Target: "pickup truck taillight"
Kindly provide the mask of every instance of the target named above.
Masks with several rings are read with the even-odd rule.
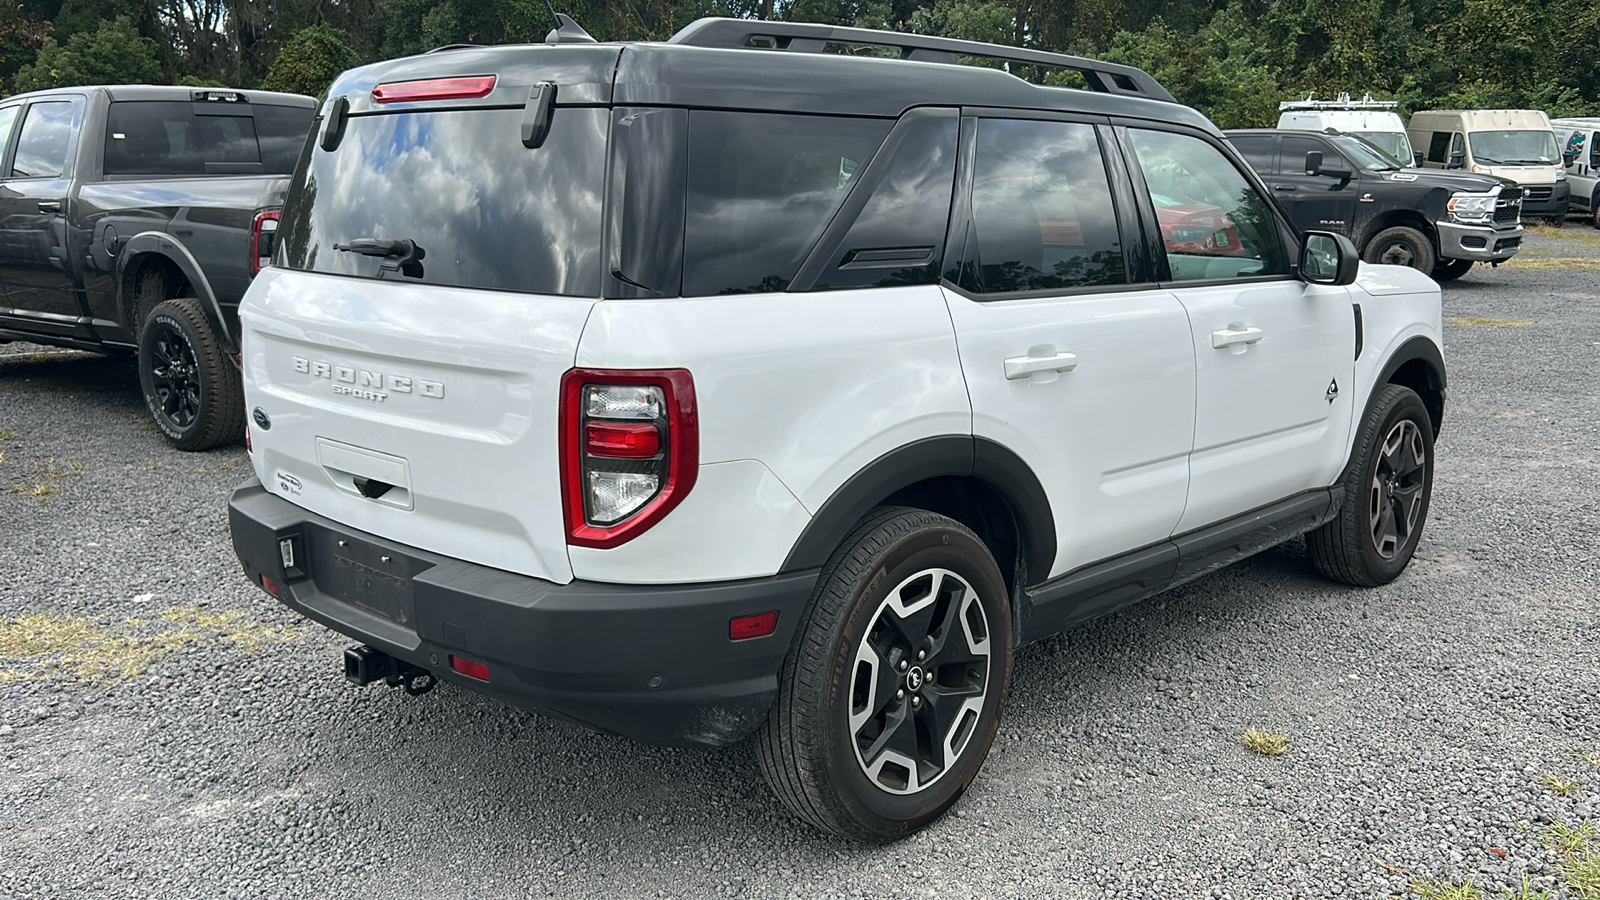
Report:
[[[275,244],[275,239],[280,217],[281,209],[273,208],[256,213],[252,226],[250,240],[250,271],[252,276],[258,273],[264,267],[270,264]]]
[[[608,370],[572,369],[562,378],[560,412],[560,459],[567,542],[578,547],[609,548],[624,543],[655,524],[683,499],[696,481],[698,466],[698,426],[693,381],[688,370]]]

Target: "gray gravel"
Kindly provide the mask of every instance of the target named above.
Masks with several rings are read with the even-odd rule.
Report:
[[[447,685],[423,698],[345,684],[337,663],[345,639],[295,618],[241,577],[227,541],[224,497],[248,472],[242,448],[189,456],[168,449],[146,422],[128,361],[0,345],[0,620],[45,610],[145,642],[101,647],[115,661],[158,639],[171,648],[137,675],[79,676],[43,661],[1,660],[0,895],[16,897],[720,897],[1389,897],[1406,891],[1406,872],[1477,883],[1495,897],[1527,876],[1566,899],[1538,834],[1548,823],[1600,818],[1600,770],[1567,749],[1599,753],[1600,398],[1600,268],[1475,270],[1446,292],[1447,316],[1532,320],[1523,326],[1448,324],[1451,393],[1429,526],[1410,572],[1387,588],[1353,591],[1318,579],[1298,542],[1019,653],[1006,721],[983,774],[952,816],[896,846],[860,847],[817,835],[786,817],[767,793],[747,747],[705,752],[653,749],[509,709]],[[1288,733],[1292,747],[1279,759],[1255,758],[1238,741],[1249,725]],[[1600,256],[1600,242],[1534,239],[1529,250],[1550,257]],[[1536,782],[1546,772],[1579,782],[1565,798]]]

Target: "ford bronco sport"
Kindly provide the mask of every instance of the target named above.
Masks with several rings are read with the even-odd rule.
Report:
[[[426,690],[439,680],[645,742],[720,746],[754,734],[762,771],[785,806],[821,829],[869,840],[901,836],[939,817],[973,780],[997,732],[1016,648],[1304,533],[1319,570],[1350,585],[1384,584],[1407,567],[1425,521],[1445,387],[1438,286],[1411,268],[1364,265],[1342,235],[1297,231],[1216,128],[1140,70],[1026,49],[826,26],[705,19],[664,43],[594,44],[563,28],[545,45],[452,49],[350,70],[333,84],[295,174],[274,259],[244,301],[244,375],[255,476],[231,497],[232,538],[248,577],[288,606],[362,643],[345,654],[347,677]],[[999,69],[958,64],[969,56],[1078,73],[1086,89],[1038,86]],[[880,55],[828,53],[831,45],[870,46]]]

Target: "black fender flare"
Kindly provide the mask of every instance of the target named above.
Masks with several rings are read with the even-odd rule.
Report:
[[[949,435],[920,439],[883,454],[846,480],[821,506],[796,541],[779,572],[794,572],[822,567],[860,519],[894,493],[924,480],[944,476],[973,477],[988,484],[1008,502],[1016,516],[1027,564],[1022,584],[1041,582],[1048,576],[1056,554],[1056,531],[1048,497],[1038,477],[1022,459],[1006,447],[985,438],[966,435]]]
[[[142,324],[133,320],[132,300],[126,288],[127,268],[135,258],[150,254],[164,257],[182,272],[200,303],[211,327],[226,351],[231,355],[238,355],[239,348],[231,330],[227,326],[220,305],[203,269],[187,247],[171,235],[157,231],[146,231],[135,235],[128,240],[118,256],[116,268],[117,300],[118,310],[123,319],[131,323],[135,343],[139,340],[139,330]]]
[[[1447,375],[1441,349],[1432,338],[1422,335],[1417,335],[1405,341],[1387,359],[1372,384],[1363,407],[1363,417],[1369,410],[1379,391],[1404,364],[1420,360],[1426,373],[1429,387],[1439,393],[1440,406],[1436,413],[1435,432],[1442,425],[1443,403],[1447,388]]]

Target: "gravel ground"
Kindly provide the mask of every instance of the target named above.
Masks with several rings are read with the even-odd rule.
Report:
[[[952,816],[895,846],[863,847],[820,836],[786,817],[769,797],[747,746],[711,751],[656,750],[506,708],[447,685],[422,698],[344,683],[337,656],[348,641],[291,615],[241,577],[226,536],[225,495],[249,470],[242,448],[189,456],[167,449],[144,415],[129,362],[9,344],[0,355],[0,628],[21,617],[64,649],[53,655],[0,659],[0,895],[16,897],[823,897],[1342,898],[1404,895],[1410,874],[1478,885],[1496,899],[1526,876],[1552,898],[1573,898],[1540,838],[1548,825],[1600,816],[1600,765],[1573,752],[1599,754],[1600,398],[1600,240],[1573,225],[1566,236],[1533,238],[1520,266],[1474,271],[1445,292],[1451,388],[1429,528],[1409,573],[1384,589],[1348,590],[1315,577],[1299,541],[1019,653],[1006,721],[983,773]],[[1249,726],[1287,733],[1291,749],[1275,760],[1251,755],[1239,740]],[[1577,783],[1565,797],[1540,781],[1547,774]]]

